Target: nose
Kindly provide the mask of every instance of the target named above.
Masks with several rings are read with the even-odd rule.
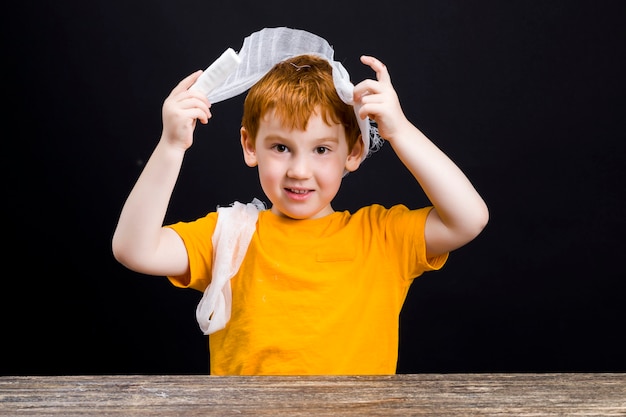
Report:
[[[294,155],[290,160],[289,166],[287,171],[287,175],[289,178],[300,179],[308,179],[311,175],[311,165],[309,159],[304,155],[300,154],[298,155]]]

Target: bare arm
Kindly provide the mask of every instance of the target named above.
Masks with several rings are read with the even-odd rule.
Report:
[[[452,251],[464,245],[476,237],[487,224],[489,215],[486,204],[465,175],[452,160],[448,157],[406,118],[399,103],[397,95],[392,85],[386,66],[374,57],[364,56],[360,59],[376,72],[377,80],[366,80],[355,86],[355,99],[362,103],[360,117],[368,116],[377,122],[380,134],[389,142],[400,159],[415,177],[434,207],[427,219],[425,233],[428,257]]]
[[[180,171],[185,152],[192,145],[196,119],[206,125],[211,116],[209,103],[202,93],[187,90],[202,72],[197,71],[184,79],[174,88],[163,104],[163,127],[162,136],[123,206],[112,242],[113,254],[120,263],[137,272],[154,275],[181,275],[188,270],[188,261],[184,244],[178,235],[171,229],[162,227],[169,202]]]

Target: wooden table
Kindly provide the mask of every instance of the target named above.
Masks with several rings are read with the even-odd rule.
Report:
[[[0,376],[0,416],[153,416],[334,416],[553,416],[626,416],[626,374],[574,374],[426,374],[378,376],[260,377],[220,377],[204,375],[151,376],[141,375],[71,376]]]

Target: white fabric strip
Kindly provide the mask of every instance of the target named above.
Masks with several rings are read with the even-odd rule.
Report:
[[[212,237],[213,249],[213,262],[211,283],[206,289],[196,309],[196,317],[200,327],[205,335],[213,333],[224,328],[231,315],[232,296],[230,283],[230,279],[236,274],[245,255],[250,241],[255,230],[259,211],[264,210],[264,204],[256,198],[251,203],[245,204],[235,202],[229,207],[218,207],[218,218],[215,230]]]

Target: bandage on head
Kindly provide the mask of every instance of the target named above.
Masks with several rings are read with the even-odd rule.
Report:
[[[206,94],[209,101],[214,104],[236,96],[246,91],[258,81],[276,64],[293,57],[306,54],[318,56],[327,60],[331,65],[334,84],[337,92],[342,101],[353,106],[356,114],[365,148],[363,159],[381,147],[384,141],[380,136],[375,125],[370,122],[369,118],[361,119],[358,115],[359,108],[355,103],[353,97],[354,86],[351,82],[347,71],[342,64],[334,60],[334,50],[325,39],[306,31],[282,27],[275,28],[265,28],[245,38],[241,50],[236,54],[239,62],[235,65],[235,59],[221,58],[230,62],[231,67],[227,68],[232,71],[219,83],[210,89]],[[223,68],[229,65],[227,61]],[[205,73],[209,72],[210,66]]]

